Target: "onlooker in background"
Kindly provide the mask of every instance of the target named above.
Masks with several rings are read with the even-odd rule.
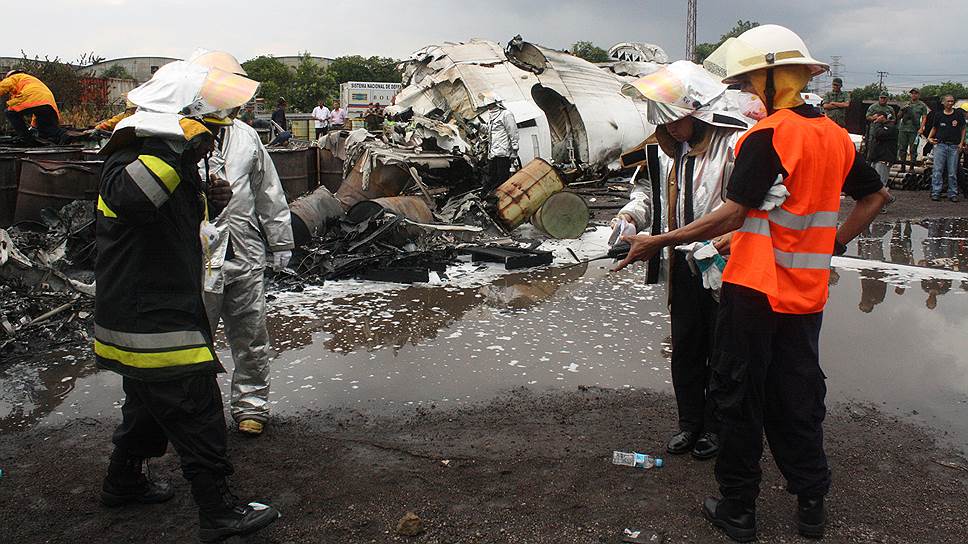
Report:
[[[928,114],[928,108],[920,98],[920,90],[913,87],[909,92],[911,101],[901,109],[899,118],[898,131],[898,157],[901,167],[901,172],[906,171],[907,157],[910,151],[912,170],[917,159],[918,137],[918,132],[922,124],[923,117]]]
[[[842,90],[843,80],[838,77],[832,80],[832,90],[824,95],[822,104],[821,106],[827,117],[843,128],[846,128],[846,115],[850,100],[850,93]]]
[[[324,99],[320,98],[318,101],[318,105],[312,110],[312,116],[314,120],[315,130],[315,137],[317,140],[328,132],[329,128],[331,112],[325,105]]]
[[[936,112],[935,110],[929,110],[923,119],[920,128],[918,132],[919,136],[927,138],[926,131],[930,131],[930,127],[933,125]],[[929,141],[927,141],[922,150],[922,156],[926,157],[933,152],[933,144]]]
[[[874,116],[878,113],[883,113],[893,118],[895,113],[893,108],[887,104],[888,98],[888,94],[885,92],[881,92],[877,102],[871,105],[868,109],[866,115],[867,122],[873,122]]]
[[[20,70],[10,70],[0,82],[0,97],[8,96],[5,114],[13,129],[26,144],[34,146],[37,142],[29,132],[24,117],[32,117],[32,124],[36,127],[40,137],[53,143],[65,143],[66,132],[59,127],[59,111],[54,96],[48,87],[39,79]]]
[[[346,110],[341,107],[338,101],[334,100],[332,103],[332,107],[330,117],[330,127],[333,129],[343,129],[347,115]]]
[[[897,150],[898,130],[891,117],[882,112],[876,112],[871,126],[868,159],[878,174],[883,185],[888,188],[890,167],[897,159]],[[882,209],[882,213],[886,212],[886,207]]]
[[[253,125],[256,119],[255,114],[255,109],[253,104],[250,103],[245,105],[243,109],[240,113],[238,119],[243,122],[251,126]]]
[[[947,95],[942,100],[943,110],[934,114],[927,140],[934,145],[934,159],[932,177],[931,199],[938,202],[941,198],[941,191],[943,187],[943,173],[947,173],[948,185],[948,197],[951,202],[958,202],[957,170],[958,152],[964,145],[966,136],[965,123],[965,110],[954,108],[955,100],[953,96]]]
[[[292,137],[286,116],[287,101],[283,98],[280,98],[277,103],[277,107],[271,116],[272,121],[278,126],[279,131],[268,145],[270,146],[286,144]]]

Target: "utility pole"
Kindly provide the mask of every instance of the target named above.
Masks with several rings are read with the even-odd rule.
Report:
[[[882,91],[884,90],[883,80],[886,75],[889,75],[889,73],[885,71],[877,71],[877,72],[879,76],[879,90]]]
[[[832,82],[832,78],[842,77],[845,71],[844,66],[840,61],[841,61],[842,56],[831,56],[830,69],[829,74]],[[829,83],[825,83],[825,89],[829,91]]]
[[[696,32],[697,10],[697,0],[687,0],[686,40],[686,59],[691,62],[695,62]]]

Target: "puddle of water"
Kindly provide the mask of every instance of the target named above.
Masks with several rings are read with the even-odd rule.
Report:
[[[644,285],[641,270],[609,275],[604,263],[531,271],[457,285],[398,287],[388,291],[359,292],[360,285],[334,284],[279,296],[271,305],[270,332],[279,354],[272,362],[272,402],[275,413],[291,415],[310,407],[355,406],[372,411],[394,411],[418,404],[450,405],[486,399],[511,387],[572,390],[580,385],[671,390],[668,353],[669,328],[664,285]],[[917,274],[899,274],[887,268],[868,270],[856,259],[853,267],[835,270],[821,344],[822,363],[828,377],[829,401],[858,400],[895,410],[950,433],[949,438],[959,447],[968,448],[968,337],[968,284],[927,269],[916,269]],[[55,358],[72,356],[58,353],[46,367],[11,367],[0,373],[0,433],[40,422],[54,424],[84,416],[116,418],[122,397],[119,377],[107,372],[95,372],[90,362]],[[912,223],[911,246],[929,247],[937,237],[918,238]],[[231,357],[223,348],[219,353],[230,367]],[[222,375],[223,390],[227,390],[229,375]]]
[[[875,223],[849,246],[848,254],[855,255],[867,259],[889,262],[905,265],[912,265],[951,270],[968,271],[968,218],[936,218],[930,219],[900,221],[895,223]]]

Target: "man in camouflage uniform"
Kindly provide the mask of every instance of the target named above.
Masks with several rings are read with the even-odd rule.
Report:
[[[846,128],[846,120],[847,110],[850,100],[850,93],[842,90],[843,81],[840,77],[832,79],[832,90],[824,95],[822,104],[822,108],[827,117],[843,128]]]
[[[882,91],[879,96],[878,101],[869,107],[866,113],[866,118],[868,122],[873,122],[875,115],[882,113],[886,116],[892,119],[895,117],[895,112],[892,106],[887,104],[888,98],[888,94]]]
[[[898,126],[898,158],[902,172],[906,171],[907,155],[910,150],[912,169],[917,158],[918,140],[918,133],[923,119],[929,111],[926,105],[920,99],[920,90],[914,87],[909,93],[911,101],[901,109]]]

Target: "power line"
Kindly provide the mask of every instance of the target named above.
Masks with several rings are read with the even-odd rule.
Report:
[[[889,73],[885,71],[878,71],[877,73],[879,77],[879,81],[878,85],[881,90],[885,89],[884,88],[883,80],[886,75],[889,75]]]
[[[695,61],[696,35],[697,9],[697,0],[688,0],[687,5],[686,36],[686,59],[690,61]]]

